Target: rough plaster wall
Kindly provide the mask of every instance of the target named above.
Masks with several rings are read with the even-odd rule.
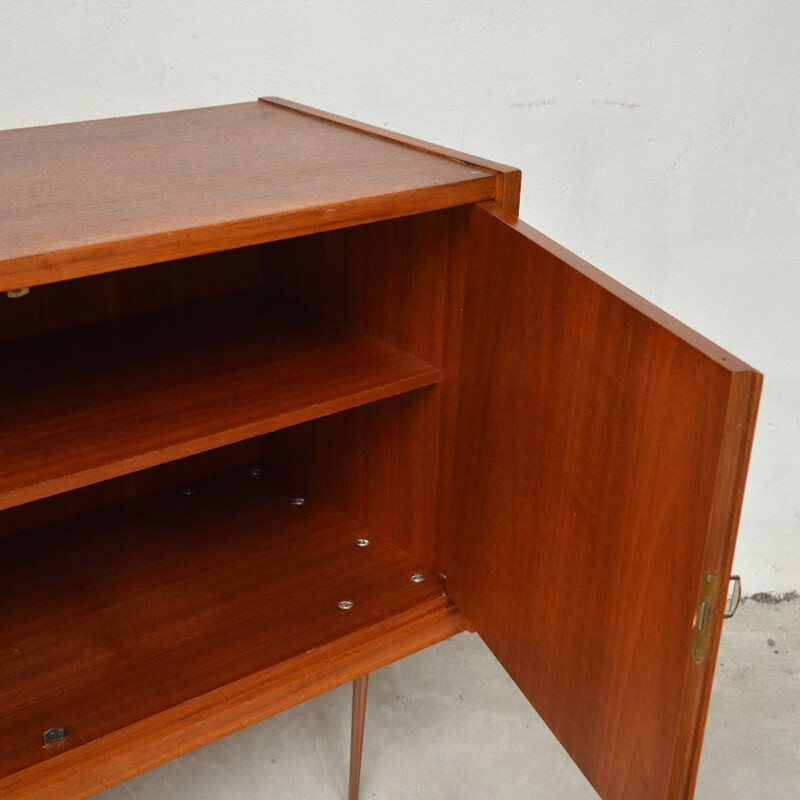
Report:
[[[171,0],[2,0],[0,7],[0,127],[13,127],[243,101],[265,94],[277,94],[522,167],[523,173],[522,217],[767,374],[735,566],[744,575],[746,593],[800,589],[800,168],[799,148],[800,6],[792,0],[697,0],[693,2],[528,0],[404,2],[400,0],[183,2]]]

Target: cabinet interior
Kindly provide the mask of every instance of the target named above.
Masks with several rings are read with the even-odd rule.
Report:
[[[0,420],[6,469],[0,479],[0,613],[3,619],[0,741],[3,775],[26,769],[70,748],[102,737],[318,651],[322,658],[364,633],[390,635],[415,616],[453,607],[443,591],[450,547],[443,498],[450,498],[467,208],[458,208],[36,287],[25,297],[1,300],[0,343],[6,374]],[[44,731],[63,727],[63,742],[43,748]]]

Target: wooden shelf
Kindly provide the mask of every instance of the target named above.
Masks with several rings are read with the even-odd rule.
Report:
[[[338,510],[310,496],[302,506],[292,504],[293,495],[267,476],[243,468],[196,484],[191,495],[175,489],[98,511],[43,529],[0,540],[0,709],[0,762],[4,776],[25,769],[17,779],[22,787],[29,772],[86,744],[119,734],[120,730],[178,707],[183,722],[213,692],[215,710],[221,714],[230,700],[253,690],[253,681],[294,659],[304,659],[305,670],[312,674],[358,650],[351,641],[362,632],[366,641],[407,629],[409,619],[453,610],[437,577],[398,548],[381,539]],[[61,725],[66,735],[61,745],[43,747],[43,731]],[[275,711],[269,699],[254,713],[258,719]],[[13,785],[0,778],[0,790],[14,796]],[[342,600],[353,601],[350,611],[338,608]],[[419,584],[410,579],[415,572],[426,576]],[[356,545],[359,538],[369,539],[368,547]],[[458,630],[451,624],[445,636]]]
[[[2,346],[0,356],[5,366],[0,411],[0,454],[4,464],[0,479],[0,509],[6,508],[214,448],[438,382],[439,369],[375,339],[336,326],[301,305],[266,295],[253,293],[225,297]]]

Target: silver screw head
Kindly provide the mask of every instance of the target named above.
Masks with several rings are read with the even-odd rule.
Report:
[[[195,489],[192,487],[186,487],[182,489],[182,494],[189,496],[193,495],[195,493]]]
[[[297,497],[292,498],[291,504],[295,506],[301,506],[305,504],[305,498],[297,496],[299,497]]]
[[[249,474],[254,477],[259,477],[262,473],[262,472],[261,468],[255,467],[254,467],[249,470]]]
[[[417,583],[423,582],[425,580],[425,576],[419,573],[415,573],[411,575],[411,581]]]
[[[365,538],[360,538],[356,540],[356,542],[357,546],[361,547],[365,547],[369,545],[369,540]]]
[[[349,610],[353,608],[354,603],[349,600],[343,600],[338,603],[339,608],[343,610]]]

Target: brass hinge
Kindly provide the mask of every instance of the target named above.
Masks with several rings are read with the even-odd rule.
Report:
[[[708,634],[711,628],[712,599],[718,576],[713,572],[709,572],[704,575],[701,585],[699,601],[694,621],[694,626],[691,649],[691,657],[698,664],[707,647]]]

